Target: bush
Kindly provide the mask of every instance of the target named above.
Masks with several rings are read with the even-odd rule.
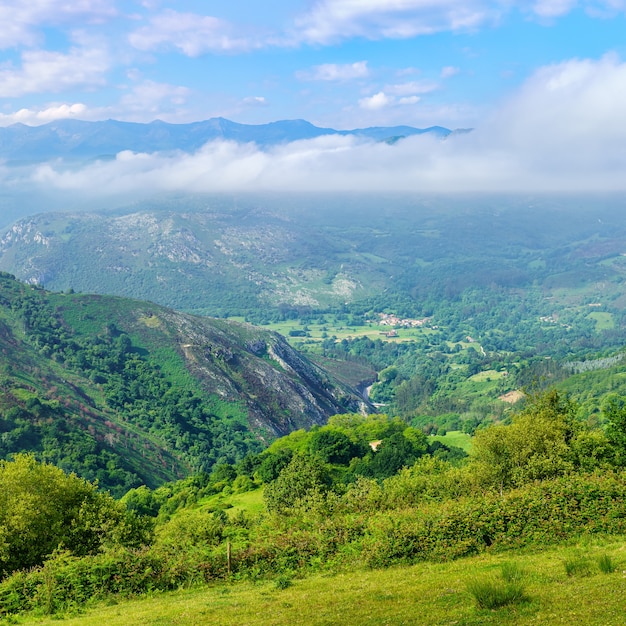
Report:
[[[331,478],[327,467],[318,459],[308,454],[296,454],[275,480],[266,486],[264,494],[266,505],[269,511],[285,514],[295,507],[301,507],[307,498],[326,493],[330,489]]]
[[[119,548],[91,557],[74,557],[66,552],[55,554],[41,567],[28,571],[19,571],[0,582],[0,616],[33,611],[46,614],[58,613],[115,595],[129,597],[150,592],[173,590],[185,585],[190,585],[227,578],[226,556],[214,553],[211,547],[200,549],[189,547],[177,552],[164,547],[160,549],[131,550]]]
[[[286,573],[278,576],[275,581],[275,588],[279,590],[283,590],[288,588],[292,586],[293,582],[293,575]]]
[[[503,580],[493,579],[475,579],[468,584],[467,588],[474,598],[476,602],[477,607],[481,609],[497,609],[508,605],[521,603],[528,600],[523,585],[519,582],[507,582]]]
[[[74,475],[67,475],[61,470],[49,464],[38,463],[32,455],[17,455],[13,461],[0,461],[0,577],[19,569],[41,565],[47,557],[60,548],[78,556],[98,553],[104,546],[118,544],[136,547],[149,538],[149,526],[106,493],[98,491],[97,486]]]
[[[612,573],[616,571],[616,566],[612,559],[609,555],[603,554],[598,559],[598,564],[599,568],[602,573],[608,574]]]

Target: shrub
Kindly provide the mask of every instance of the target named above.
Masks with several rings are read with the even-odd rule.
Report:
[[[47,557],[60,547],[78,556],[98,553],[105,545],[117,545],[137,546],[148,540],[151,527],[133,513],[129,514],[124,505],[115,501],[109,494],[98,491],[97,486],[74,475],[66,475],[62,470],[51,465],[37,462],[32,455],[16,455],[14,461],[0,461],[0,577],[19,569],[41,565]]]
[[[605,554],[598,557],[598,565],[601,572],[607,574],[613,573],[616,570],[616,566],[612,559],[609,555]]]
[[[275,588],[279,590],[283,590],[288,588],[292,586],[293,582],[293,575],[286,573],[278,576],[275,581]]]
[[[326,466],[318,459],[308,454],[296,454],[275,480],[266,486],[264,494],[265,502],[269,511],[285,514],[312,495],[316,493],[324,493],[328,491],[331,481],[330,475]]]
[[[517,604],[528,600],[521,582],[509,582],[502,580],[492,578],[490,579],[475,579],[468,583],[467,588],[474,598],[476,602],[477,607],[481,609],[494,609],[513,604]]]

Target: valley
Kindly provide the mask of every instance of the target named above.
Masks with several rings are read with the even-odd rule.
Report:
[[[624,41],[626,0],[443,1],[317,0],[266,2],[4,0],[0,10],[0,626],[88,625],[459,626],[622,626],[626,621],[626,68]]]
[[[550,550],[568,562],[581,553],[592,578],[566,579],[573,589],[602,587],[595,563],[623,534],[624,403],[626,384],[623,252],[626,242],[620,198],[583,198],[575,209],[568,198],[371,198],[237,197],[193,195],[105,211],[40,213],[13,223],[0,235],[0,454],[0,482],[10,486],[14,472],[49,472],[53,465],[100,485],[97,493],[114,495],[93,513],[108,544],[80,544],[85,531],[58,540],[68,552],[30,556],[28,574],[15,565],[20,515],[0,514],[8,548],[0,554],[0,615],[70,615],[71,607],[201,584],[246,597],[254,608],[266,600],[250,596],[241,584],[276,584],[268,593],[295,594],[300,586],[315,585],[316,575],[372,577],[372,585],[392,567],[423,572],[441,560],[458,562],[490,585],[511,585],[490,574],[507,553],[518,562],[533,562],[519,598],[502,601],[492,619],[540,620],[563,587],[552,563],[533,561],[532,550]],[[465,574],[461,585],[452,565],[440,574],[455,591],[449,600],[466,623],[489,623]],[[621,552],[612,546],[608,564],[621,568]],[[382,599],[371,606],[373,616],[386,606]],[[41,511],[55,508],[42,493]],[[157,602],[147,613],[169,611]]]

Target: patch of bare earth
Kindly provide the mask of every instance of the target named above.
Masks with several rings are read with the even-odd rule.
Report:
[[[516,403],[524,397],[524,393],[518,390],[514,390],[500,396],[498,399],[507,403],[512,404]]]

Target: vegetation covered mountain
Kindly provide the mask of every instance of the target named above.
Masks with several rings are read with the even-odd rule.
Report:
[[[538,291],[547,314],[552,313],[549,299],[559,299],[566,290],[577,290],[580,298],[621,309],[626,229],[623,220],[623,201],[618,198],[513,198],[501,197],[419,198],[412,196],[317,196],[245,197],[167,196],[114,211],[45,213],[20,220],[6,229],[0,240],[0,267],[24,280],[54,289],[116,294],[148,299],[177,309],[214,315],[247,315],[270,318],[277,310],[324,311],[355,303],[383,306],[401,315],[431,314],[478,291],[483,299],[523,298]],[[474,310],[469,317],[488,312]]]
[[[163,197],[153,202],[108,212],[44,213],[15,223],[0,237],[0,267],[31,283],[61,291],[69,289],[138,297],[195,313],[244,317],[249,321],[275,328],[314,360],[343,373],[353,386],[369,376],[352,377],[358,364],[375,368],[380,376],[371,390],[373,401],[410,422],[428,428],[473,428],[480,422],[501,418],[522,388],[543,381],[551,385],[573,373],[570,364],[618,353],[626,344],[625,233],[623,200],[618,197],[544,198],[361,196],[329,196],[299,196],[226,198],[202,196]]]
[[[215,463],[236,461],[278,435],[325,422],[331,414],[366,409],[365,403],[349,388],[293,350],[281,336],[242,323],[189,316],[146,302],[105,296],[51,293],[15,280],[9,273],[0,275],[0,459],[20,451],[33,451],[41,458],[100,483],[119,494],[140,483],[152,485],[193,472],[208,471]]]

